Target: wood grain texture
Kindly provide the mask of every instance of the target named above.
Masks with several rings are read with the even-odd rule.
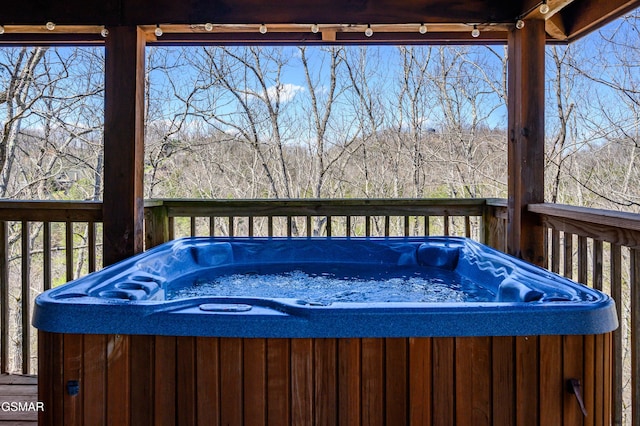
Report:
[[[206,337],[67,335],[40,332],[41,349],[55,357],[42,356],[39,399],[47,403],[47,411],[40,416],[41,424],[130,424],[285,425],[406,425],[484,425],[608,424],[611,414],[611,334],[596,336],[558,336],[328,339],[251,339]],[[581,382],[589,419],[585,421],[574,397],[565,391],[567,378],[576,378]],[[66,394],[66,381],[80,377],[80,393],[74,396]],[[117,413],[110,412],[116,406],[122,409]],[[96,378],[97,383],[82,383]],[[103,376],[98,370],[107,367]]]

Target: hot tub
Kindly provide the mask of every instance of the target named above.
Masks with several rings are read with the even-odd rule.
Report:
[[[228,424],[457,424],[513,424],[523,419],[540,424],[581,424],[584,411],[598,424],[609,423],[611,386],[611,333],[617,326],[614,304],[610,297],[466,239],[433,237],[368,239],[189,238],[168,243],[37,297],[32,323],[39,329],[40,397],[49,408],[40,416],[43,424],[95,421],[138,424],[166,421],[193,425],[199,421]],[[312,289],[297,289],[297,279],[311,283]],[[442,289],[434,300],[428,289],[436,286]]]

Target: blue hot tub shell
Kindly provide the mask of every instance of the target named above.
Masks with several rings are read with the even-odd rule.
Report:
[[[193,336],[286,338],[495,336],[547,335],[590,335],[610,332],[618,326],[614,303],[607,295],[467,239],[450,237],[403,238],[216,238],[212,237],[175,240],[42,294],[36,300],[32,324],[40,330],[59,333]],[[206,296],[172,300],[164,300],[167,293],[187,283],[225,273],[258,272],[306,268],[349,275],[357,270],[384,271],[407,268],[424,272],[425,277],[434,271],[446,271],[479,284],[496,296],[491,299],[474,302],[340,302],[321,304],[302,298],[214,297]]]

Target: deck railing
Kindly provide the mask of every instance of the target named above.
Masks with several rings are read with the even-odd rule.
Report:
[[[612,296],[616,302],[620,326],[614,334],[614,373],[613,382],[615,406],[613,424],[640,424],[640,254],[640,215],[596,209],[553,204],[529,205],[529,211],[537,213],[547,229],[548,269],[572,279],[603,291]]]
[[[425,200],[405,199],[351,199],[345,200],[155,200],[146,202],[145,215],[146,246],[150,247],[173,238],[192,235],[264,236],[343,236],[454,235],[467,236],[504,251],[507,213],[505,200],[487,199],[429,199]],[[0,311],[1,341],[0,365],[2,372],[37,373],[35,334],[29,325],[34,297],[44,290],[102,267],[101,242],[102,211],[100,203],[68,202],[26,202],[0,201]],[[538,214],[548,230],[548,269],[611,294],[616,300],[621,327],[615,334],[614,360],[615,410],[614,424],[632,424],[632,419],[640,419],[640,380],[634,380],[640,373],[639,343],[640,331],[640,308],[640,220],[637,215],[600,210],[546,204],[530,205],[530,211]]]

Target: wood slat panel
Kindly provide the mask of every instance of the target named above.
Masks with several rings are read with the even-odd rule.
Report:
[[[563,366],[562,336],[540,336],[540,425],[558,425],[562,424],[563,397],[565,390],[565,385],[561,379],[563,374],[562,366]]]
[[[384,361],[385,363],[385,382],[386,408],[385,412],[387,425],[392,424],[400,425],[406,423],[408,419],[408,402],[409,398],[407,393],[409,388],[408,377],[408,339],[402,338],[386,338],[385,343]]]
[[[107,397],[106,407],[118,407],[118,409],[107,409],[107,423],[109,424],[126,426],[130,425],[131,407],[130,403],[131,375],[129,353],[130,355],[130,343],[129,336],[119,335],[109,335],[107,345]]]
[[[313,407],[314,395],[313,372],[313,343],[312,339],[301,338],[303,339],[291,339],[291,421],[292,425],[312,425],[314,417]]]
[[[222,425],[243,424],[243,343],[242,339],[236,338],[220,338],[220,387],[221,391],[220,396],[221,421]],[[192,423],[186,423],[178,422],[181,424],[194,424]]]
[[[132,424],[294,424],[339,424],[347,420],[362,424],[489,424],[493,425],[510,424],[604,424],[603,416],[610,415],[606,385],[611,381],[605,377],[610,353],[607,336],[475,337],[448,338],[274,339],[203,338],[154,336],[120,336],[91,336],[93,343],[83,341],[86,336],[43,333],[39,336],[42,346],[59,354],[48,363],[41,363],[41,392],[49,395],[46,417],[42,417],[42,424],[89,424],[102,424],[110,414],[108,399],[91,397],[98,406],[88,403],[89,392],[96,393],[103,385],[85,388],[82,381],[90,376],[89,370],[107,362],[106,353],[127,352],[129,361],[128,388],[118,387],[117,391],[130,395],[128,411]],[[578,378],[581,382],[590,419],[583,419],[574,397],[567,393],[564,386],[567,378]],[[65,383],[79,376],[81,393],[76,396],[66,395]],[[139,403],[145,389],[156,407],[151,414],[146,402]],[[120,383],[110,377],[101,381],[108,386]],[[141,366],[146,359],[152,366]],[[107,388],[107,395],[115,391]]]
[[[243,397],[244,413],[244,423],[248,425],[265,425],[267,420],[267,410],[266,406],[267,402],[267,369],[266,362],[267,352],[265,339],[244,339],[243,356],[243,381],[244,393]]]
[[[290,425],[290,419],[290,343],[288,339],[268,339],[267,344],[267,421],[269,425]]]
[[[432,342],[432,353],[433,385],[432,394],[433,398],[432,403],[433,410],[432,415],[432,421],[434,425],[450,425],[455,424],[455,350],[455,340],[452,338],[434,338]]]
[[[487,337],[481,337],[469,338],[461,337],[456,339],[456,364],[455,368],[456,386],[456,425],[492,425],[492,405],[491,343],[491,339]]]
[[[492,391],[493,411],[492,419],[496,426],[501,425],[507,426],[515,424],[515,368],[513,364],[515,344],[513,337],[506,336],[502,337],[492,337],[492,380],[494,384]]]
[[[583,336],[563,336],[563,368],[565,380],[575,379],[579,380],[584,392],[584,375],[583,366],[584,359],[583,348]],[[582,424],[583,416],[575,395],[565,392],[563,412],[564,416],[563,420],[565,425],[575,425]],[[591,417],[594,414],[590,413]]]
[[[215,426],[220,425],[220,414],[221,410],[220,403],[221,395],[220,382],[220,363],[219,338],[210,338],[196,337],[197,354],[196,365],[197,376],[196,380],[198,393],[197,400],[198,425],[211,425]]]
[[[155,364],[154,336],[131,335],[130,340],[131,344],[130,365],[132,377],[131,384],[131,407],[135,407],[131,412],[131,423],[134,425],[141,425],[147,422],[154,422],[155,409],[153,399],[148,396],[153,395],[155,369],[154,362]]]
[[[338,399],[339,425],[361,424],[361,418],[362,396],[360,392],[362,377],[361,350],[361,339],[339,339],[338,344]]]
[[[314,339],[314,388],[314,403],[315,411],[313,424],[320,426],[333,426],[338,424],[338,376],[337,339]]]
[[[102,424],[106,418],[106,409],[105,398],[107,382],[106,374],[107,366],[106,356],[107,352],[107,339],[105,335],[83,335],[83,351],[84,363],[82,383],[83,399],[83,424],[90,425],[95,425]]]
[[[362,414],[362,423],[368,425],[383,425],[385,420],[384,411],[384,393],[385,389],[384,380],[384,340],[380,339],[367,338],[363,338],[361,342],[362,371],[361,382]]]
[[[539,375],[538,356],[539,352],[538,337],[534,336],[519,336],[515,338],[515,368],[516,390],[516,402],[515,406],[516,416],[516,425],[524,425],[539,424]]]
[[[431,345],[432,339],[428,338],[409,338],[409,424],[420,425],[429,424],[431,420],[432,404],[432,366]]]

